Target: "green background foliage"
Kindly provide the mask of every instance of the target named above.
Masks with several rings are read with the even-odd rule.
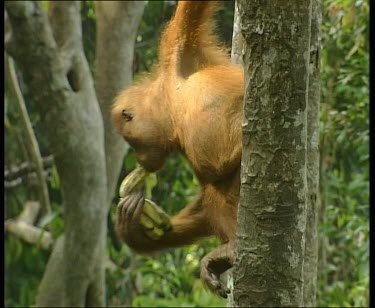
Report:
[[[369,306],[369,35],[369,1],[324,0],[323,5],[322,40],[322,63],[321,76],[322,80],[321,123],[321,194],[322,204],[319,227],[321,244],[318,296],[318,304],[322,306],[363,306]]]
[[[369,80],[369,39],[369,1],[323,0],[321,80],[322,89],[321,104],[321,205],[319,213],[319,227],[320,251],[317,305],[322,306],[369,306],[369,300],[369,125]],[[137,307],[192,306],[196,307],[225,306],[227,302],[212,295],[203,288],[199,279],[199,260],[218,243],[215,239],[209,239],[188,247],[167,250],[149,257],[135,255],[124,245],[120,243],[114,232],[115,206],[118,200],[114,198],[109,217],[107,255],[117,267],[107,271],[107,305],[117,305],[132,304]],[[11,307],[32,306],[35,302],[35,296],[50,252],[41,250],[39,246],[26,244],[10,234],[5,234],[5,305]],[[154,176],[147,179],[146,190],[149,197],[171,214],[178,212],[199,191],[198,183],[187,161],[182,156],[175,156],[169,159],[163,169]],[[149,70],[156,61],[158,44],[161,32],[172,15],[175,7],[172,1],[150,1],[147,5],[138,33],[133,70],[136,78],[139,73]],[[13,98],[5,96],[5,167],[16,166],[31,159],[24,146],[23,133],[19,126],[19,117],[12,103]],[[51,232],[55,240],[64,230],[63,212],[57,171],[54,165],[49,172],[48,184],[53,213],[39,217],[37,225]],[[21,186],[5,189],[5,208],[6,218],[17,217],[27,200],[38,200],[34,176],[24,176]],[[92,1],[83,1],[82,16],[83,36],[85,52],[94,74],[95,44],[95,9]],[[233,2],[228,1],[218,15],[218,32],[230,51],[233,17]],[[20,80],[30,116],[43,157],[51,154],[32,101]],[[125,158],[120,180],[137,165],[132,149]],[[44,1],[46,9],[49,1]]]

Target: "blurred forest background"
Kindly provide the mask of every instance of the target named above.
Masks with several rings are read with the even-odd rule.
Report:
[[[321,203],[319,214],[319,268],[317,306],[369,306],[369,1],[322,0],[322,51],[321,74],[322,95],[321,100],[321,167],[320,171]],[[131,300],[133,306],[194,306],[198,307],[225,306],[225,301],[215,297],[204,290],[199,279],[199,260],[217,244],[214,238],[185,248],[171,249],[152,257],[135,256],[126,246],[120,244],[114,233],[115,211],[114,205],[108,218],[107,254],[112,263],[106,270],[107,306],[120,305]],[[6,93],[5,98],[5,219],[13,218],[20,214],[28,200],[38,200],[36,172],[24,172],[30,159],[23,140],[23,132],[19,124],[20,116]],[[37,244],[29,245],[7,231],[5,235],[5,305],[9,307],[31,306],[35,304],[35,298],[50,252]],[[187,162],[180,156],[169,159],[163,170],[147,180],[146,186],[148,193],[156,203],[163,204],[164,209],[171,214],[175,213],[197,193],[198,184]],[[133,69],[135,78],[142,72],[150,70],[157,57],[157,48],[161,32],[175,9],[175,1],[150,1],[146,6],[137,36]],[[37,226],[51,232],[55,240],[64,230],[59,179],[39,118],[32,101],[25,95],[27,107],[48,175],[48,187],[52,213],[38,217]],[[93,70],[95,55],[95,11],[93,1],[83,1],[82,10],[83,39],[86,56]],[[229,1],[218,15],[218,33],[230,49],[232,35],[234,2]],[[124,159],[121,179],[136,166],[134,153],[130,150]],[[15,169],[24,171],[15,175]],[[117,203],[116,196],[112,202]]]

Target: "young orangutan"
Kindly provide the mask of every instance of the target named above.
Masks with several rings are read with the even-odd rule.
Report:
[[[112,110],[115,127],[128,143],[135,149],[137,160],[147,171],[154,172],[161,168],[170,153],[178,151],[187,157],[201,185],[201,192],[195,200],[175,216],[171,218],[172,228],[157,240],[148,238],[143,231],[139,219],[142,209],[144,198],[141,192],[135,192],[123,199],[118,205],[118,214],[117,229],[122,239],[137,252],[144,253],[160,250],[164,248],[190,244],[202,237],[217,236],[223,243],[201,260],[201,278],[212,291],[227,298],[228,289],[220,280],[220,274],[232,266],[235,235],[237,206],[239,200],[240,176],[240,165],[242,150],[242,133],[241,128],[243,92],[243,70],[231,63],[226,51],[220,46],[213,32],[213,16],[218,4],[211,1],[180,1],[173,18],[167,26],[162,36],[159,53],[159,63],[154,73],[121,93],[116,99]]]

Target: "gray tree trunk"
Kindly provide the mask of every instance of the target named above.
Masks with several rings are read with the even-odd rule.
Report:
[[[319,150],[319,144],[320,140],[319,133],[320,87],[320,36],[321,14],[321,0],[312,0],[311,36],[310,45],[309,82],[307,117],[308,122],[307,127],[307,187],[308,191],[307,206],[306,235],[304,266],[304,305],[307,307],[316,307],[316,289],[318,258],[318,235],[317,230],[318,210],[320,202],[319,193],[319,165],[320,161]]]
[[[311,7],[311,1],[289,1],[276,4],[272,1],[249,1],[242,0],[238,2],[245,47],[244,63],[245,73],[245,97],[243,131],[243,147],[241,185],[241,198],[238,213],[236,252],[234,272],[233,306],[250,307],[268,306],[273,307],[292,306],[303,307],[303,265],[305,245],[306,208],[307,198],[306,157],[307,139],[307,117]]]
[[[132,80],[132,70],[134,50],[134,45],[138,27],[144,10],[145,1],[96,1],[95,4],[97,23],[96,56],[96,63],[95,86],[104,122],[105,134],[105,143],[108,193],[107,198],[108,205],[112,201],[125,152],[128,147],[121,136],[113,129],[110,113],[114,97],[123,89],[130,85]]]
[[[136,34],[144,9],[145,1],[95,1],[96,19],[96,31],[97,35],[96,40],[95,86],[104,124],[104,140],[106,164],[107,194],[106,198],[107,212],[109,211],[115,191],[116,186],[120,173],[124,155],[129,148],[121,136],[114,131],[111,118],[111,109],[114,98],[123,89],[130,85],[132,80],[132,68]],[[99,289],[103,288],[104,272],[102,263],[96,263],[95,272],[102,279],[94,281],[89,291],[95,295]],[[100,255],[105,255],[105,238],[102,242]],[[107,230],[107,220],[104,220],[105,226]]]
[[[118,146],[118,142],[105,141],[105,129],[109,129],[108,117],[102,117],[92,77],[83,51],[79,2],[50,2],[50,21],[39,1],[7,1],[5,5],[12,30],[11,39],[5,48],[14,59],[23,76],[40,115],[59,173],[64,204],[65,231],[63,236],[56,242],[39,289],[36,306],[105,306],[105,282],[103,261],[105,244],[107,215],[110,196],[113,192],[119,171],[114,169],[120,165],[124,149]],[[135,17],[123,10],[124,20],[117,23],[133,25],[132,19],[139,20],[145,3],[138,2],[142,10],[134,11]],[[102,70],[102,74],[116,75],[121,70],[124,75],[130,76],[132,71],[126,71],[127,66],[120,60],[115,71]],[[112,148],[115,153],[112,158],[110,167],[107,166],[106,152],[111,152]],[[129,39],[129,48],[133,48],[134,36],[121,38],[123,43]],[[103,89],[99,97],[106,95]],[[110,106],[106,100],[101,104]],[[129,57],[125,60],[133,62]]]

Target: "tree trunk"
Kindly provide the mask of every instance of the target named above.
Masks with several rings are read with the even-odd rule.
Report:
[[[7,1],[5,4],[12,30],[11,37],[6,47],[10,55],[15,59],[17,66],[21,71],[41,118],[56,164],[59,174],[63,198],[65,229],[64,235],[57,240],[38,291],[37,306],[105,306],[104,249],[105,245],[108,202],[116,184],[119,170],[115,170],[116,166],[120,166],[124,150],[120,148],[111,159],[108,173],[105,153],[111,151],[119,142],[105,142],[105,129],[109,129],[109,124],[104,125],[91,74],[83,51],[79,2],[50,2],[50,21],[47,17],[40,2],[32,1]],[[131,14],[125,12],[128,16],[115,24],[133,24]],[[126,66],[120,61],[115,75]],[[103,74],[111,75],[112,71],[102,69]],[[135,20],[139,21],[141,10],[138,10]],[[132,71],[124,72],[129,77]],[[124,43],[129,38],[123,36]],[[104,116],[104,121],[109,121],[108,117]],[[137,6],[143,7],[143,2]],[[129,40],[135,40],[132,35]]]
[[[310,51],[308,100],[307,113],[307,133],[308,137],[307,141],[307,188],[308,192],[307,199],[307,207],[306,234],[304,266],[304,305],[307,307],[316,307],[316,287],[318,259],[318,235],[317,230],[318,210],[320,202],[319,193],[319,165],[320,161],[319,152],[319,122],[320,88],[320,36],[321,14],[321,0],[312,0],[312,6],[311,29]]]
[[[100,223],[106,219],[105,203],[106,189],[104,147],[98,140],[103,140],[104,131],[96,96],[88,66],[82,50],[79,8],[79,2],[58,2],[60,11],[54,15],[59,18],[54,22],[62,21],[61,27],[66,30],[53,33],[41,4],[37,2],[12,2],[6,2],[6,7],[13,30],[10,53],[15,59],[39,111],[44,128],[54,156],[60,179],[64,205],[65,236],[61,246],[62,250],[58,257],[63,256],[63,262],[53,262],[53,253],[49,263],[57,265],[45,272],[40,288],[37,304],[43,306],[84,306],[88,287],[92,279],[97,279],[92,274],[92,268],[96,261],[98,248],[105,234],[105,223]],[[104,289],[96,304],[104,305]],[[51,290],[57,290],[55,298]],[[64,274],[56,276],[59,272]]]
[[[112,104],[115,97],[121,90],[130,85],[132,78],[132,68],[136,35],[138,27],[142,17],[145,4],[145,1],[112,1],[110,2],[100,1],[95,2],[97,34],[96,41],[95,83],[96,91],[104,123],[104,139],[106,163],[107,194],[106,198],[107,212],[111,205],[123,161],[124,155],[129,148],[120,135],[115,132],[112,125],[111,110]],[[101,279],[93,283],[89,290],[89,294],[96,294],[102,288]],[[104,278],[103,264],[98,262],[95,271],[99,276]],[[101,247],[101,255],[105,256],[105,239]],[[107,230],[107,220],[104,222]]]
[[[145,4],[145,1],[96,1],[95,5],[97,21],[97,26],[95,76],[95,86],[104,122],[105,132],[105,143],[107,174],[107,182],[108,192],[107,201],[110,205],[114,194],[122,164],[122,160],[127,149],[127,145],[119,134],[114,131],[110,112],[114,98],[123,89],[130,85],[132,80],[132,70],[134,51],[134,45],[138,27],[142,17]]]
[[[245,47],[244,65],[245,71],[245,99],[243,129],[243,147],[241,185],[241,198],[238,213],[236,256],[234,267],[234,306],[254,307],[265,306],[275,307],[288,306],[303,306],[303,261],[305,246],[305,234],[307,191],[306,164],[308,83],[311,7],[310,1],[291,1],[275,4],[271,1],[255,1],[249,2],[242,0],[238,2]]]

